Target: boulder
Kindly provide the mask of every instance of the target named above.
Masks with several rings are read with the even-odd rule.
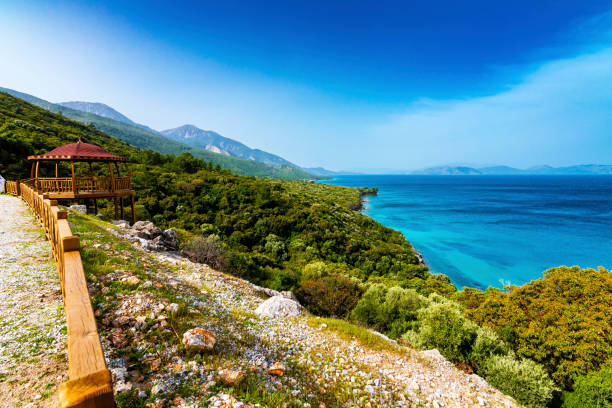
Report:
[[[105,218],[103,214],[99,213],[95,215],[97,216],[96,217],[100,219],[100,220],[104,220]]]
[[[119,227],[119,228],[128,229],[130,228],[129,222],[125,220],[112,220],[111,223]]]
[[[203,351],[209,351],[213,349],[216,341],[214,335],[209,331],[205,329],[201,328],[194,328],[187,331],[183,334],[182,342],[188,350]]]
[[[87,213],[87,209],[86,205],[71,205],[70,207],[69,205],[69,210],[75,211],[78,212],[85,214]]]
[[[179,242],[178,238],[177,233],[174,229],[168,229],[163,231],[162,235],[164,244],[169,248],[174,250],[178,250]]]
[[[268,368],[268,374],[278,376],[280,377],[283,376],[286,370],[284,364],[281,362],[276,362]]]
[[[152,240],[158,236],[162,235],[162,230],[149,221],[138,221],[131,227],[130,232],[131,234],[144,239]]]
[[[254,313],[261,317],[272,317],[295,316],[300,315],[304,308],[296,301],[287,298],[281,295],[277,295],[268,299],[258,306]]]

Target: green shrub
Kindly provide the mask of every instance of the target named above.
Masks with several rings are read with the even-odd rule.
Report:
[[[462,362],[467,362],[471,350],[472,344],[476,337],[477,333],[477,325],[463,317],[463,313],[460,306],[454,302],[449,301],[442,303],[435,303],[419,312],[419,319],[420,327],[419,334],[421,342],[425,347],[438,349],[444,356],[455,363]]]
[[[297,294],[298,298],[306,305],[311,312],[320,315],[327,316],[344,317],[354,308],[363,292],[362,286],[357,279],[341,275],[335,275],[316,279],[311,279],[301,282]]]
[[[379,317],[381,324],[384,328],[386,333],[393,338],[398,338],[405,332],[414,327],[414,323],[417,319],[417,314],[419,310],[428,304],[427,299],[419,294],[413,289],[403,289],[399,287],[392,287],[387,292],[383,303],[380,308]]]
[[[493,329],[485,326],[477,328],[477,334],[470,353],[470,363],[477,371],[481,371],[482,368],[487,360],[493,355],[507,355],[509,351],[508,347],[496,334]]]
[[[545,369],[540,365],[528,359],[518,359],[512,354],[504,356],[492,355],[484,364],[484,376],[489,383],[500,390],[512,396],[520,403],[529,408],[546,407],[551,400],[556,389],[554,384]]]
[[[274,234],[269,234],[266,238],[264,247],[265,251],[278,261],[283,261],[287,259],[287,255],[286,248],[284,241],[278,236]]]
[[[304,280],[320,278],[329,275],[329,269],[326,263],[322,261],[314,261],[307,264],[304,268],[302,276]]]
[[[224,271],[228,271],[228,262],[226,254],[222,247],[221,241],[218,235],[210,235],[207,237],[198,236],[193,238],[184,245],[183,248],[184,253],[191,259],[196,262],[205,263],[218,270]]]
[[[577,379],[574,385],[574,392],[564,394],[564,406],[568,408],[579,408],[583,407],[604,408],[608,408],[612,407],[612,361],[610,361],[599,370],[590,373]]]
[[[417,314],[420,309],[429,304],[429,300],[422,296],[412,289],[405,289],[398,287],[393,287],[388,289],[382,284],[378,283],[370,286],[357,305],[351,314],[351,319],[375,328],[393,338],[399,337],[408,330],[413,328],[417,319]]]

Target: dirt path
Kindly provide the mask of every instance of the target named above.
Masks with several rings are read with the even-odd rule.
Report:
[[[57,386],[67,378],[65,323],[61,292],[55,264],[50,247],[39,224],[28,207],[21,199],[5,195],[0,196],[0,408],[19,407],[57,407]]]

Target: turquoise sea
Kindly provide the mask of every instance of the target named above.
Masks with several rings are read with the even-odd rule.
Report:
[[[612,267],[612,176],[417,176],[395,175],[351,175],[338,177],[325,183],[356,187],[379,187],[378,196],[368,197],[365,206],[365,213],[385,225],[400,231],[423,255],[432,272],[447,274],[457,287],[469,286],[483,289],[489,286],[501,287],[502,283],[520,284],[541,277],[544,270],[558,265],[579,265],[583,267]]]

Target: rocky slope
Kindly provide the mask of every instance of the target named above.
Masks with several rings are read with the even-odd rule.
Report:
[[[263,406],[272,407],[516,407],[513,399],[497,391],[476,375],[469,375],[454,367],[435,350],[419,351],[403,347],[381,336],[338,320],[316,318],[303,311],[290,297],[270,291],[167,252],[154,252],[144,249],[141,241],[124,239],[123,229],[80,214],[72,214],[71,219],[84,247],[82,253],[104,347],[114,378],[119,406],[174,407],[219,407]],[[202,347],[193,346],[191,333],[204,333]]]

